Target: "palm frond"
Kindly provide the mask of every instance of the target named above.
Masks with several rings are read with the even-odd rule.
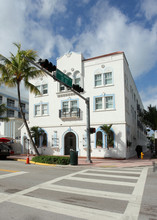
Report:
[[[35,86],[29,82],[24,80],[25,86],[27,89],[30,89],[30,92],[35,94],[36,95],[40,95],[40,91],[38,90],[36,86]]]

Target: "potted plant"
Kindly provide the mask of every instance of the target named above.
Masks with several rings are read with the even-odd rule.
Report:
[[[101,139],[100,139],[98,139],[96,143],[97,148],[102,148],[102,144],[103,146],[102,141]]]

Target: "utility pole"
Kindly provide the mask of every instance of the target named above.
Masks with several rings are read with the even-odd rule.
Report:
[[[56,81],[57,81],[61,83],[73,92],[84,100],[86,105],[86,124],[87,140],[87,157],[86,162],[88,163],[92,163],[91,158],[91,151],[90,134],[90,98],[88,97],[86,98],[81,95],[81,94],[71,87],[67,86],[67,84],[60,80],[56,78],[55,74],[53,72],[53,74],[44,68],[42,67],[37,63],[36,63],[28,58],[24,56],[25,59],[37,67],[51,77]],[[63,72],[62,74],[66,76]]]

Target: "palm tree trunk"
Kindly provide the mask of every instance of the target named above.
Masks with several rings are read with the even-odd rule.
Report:
[[[30,140],[30,142],[32,145],[34,149],[36,154],[39,155],[40,155],[36,147],[31,135],[28,125],[26,120],[25,115],[22,109],[21,103],[20,88],[20,81],[19,83],[18,81],[17,86],[18,97],[20,110],[23,120],[24,123]]]

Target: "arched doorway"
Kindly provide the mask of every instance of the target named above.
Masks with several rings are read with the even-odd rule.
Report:
[[[76,150],[76,137],[74,133],[73,132],[69,132],[65,135],[64,140],[65,154],[66,155],[70,155],[70,149],[74,150],[75,152]]]

